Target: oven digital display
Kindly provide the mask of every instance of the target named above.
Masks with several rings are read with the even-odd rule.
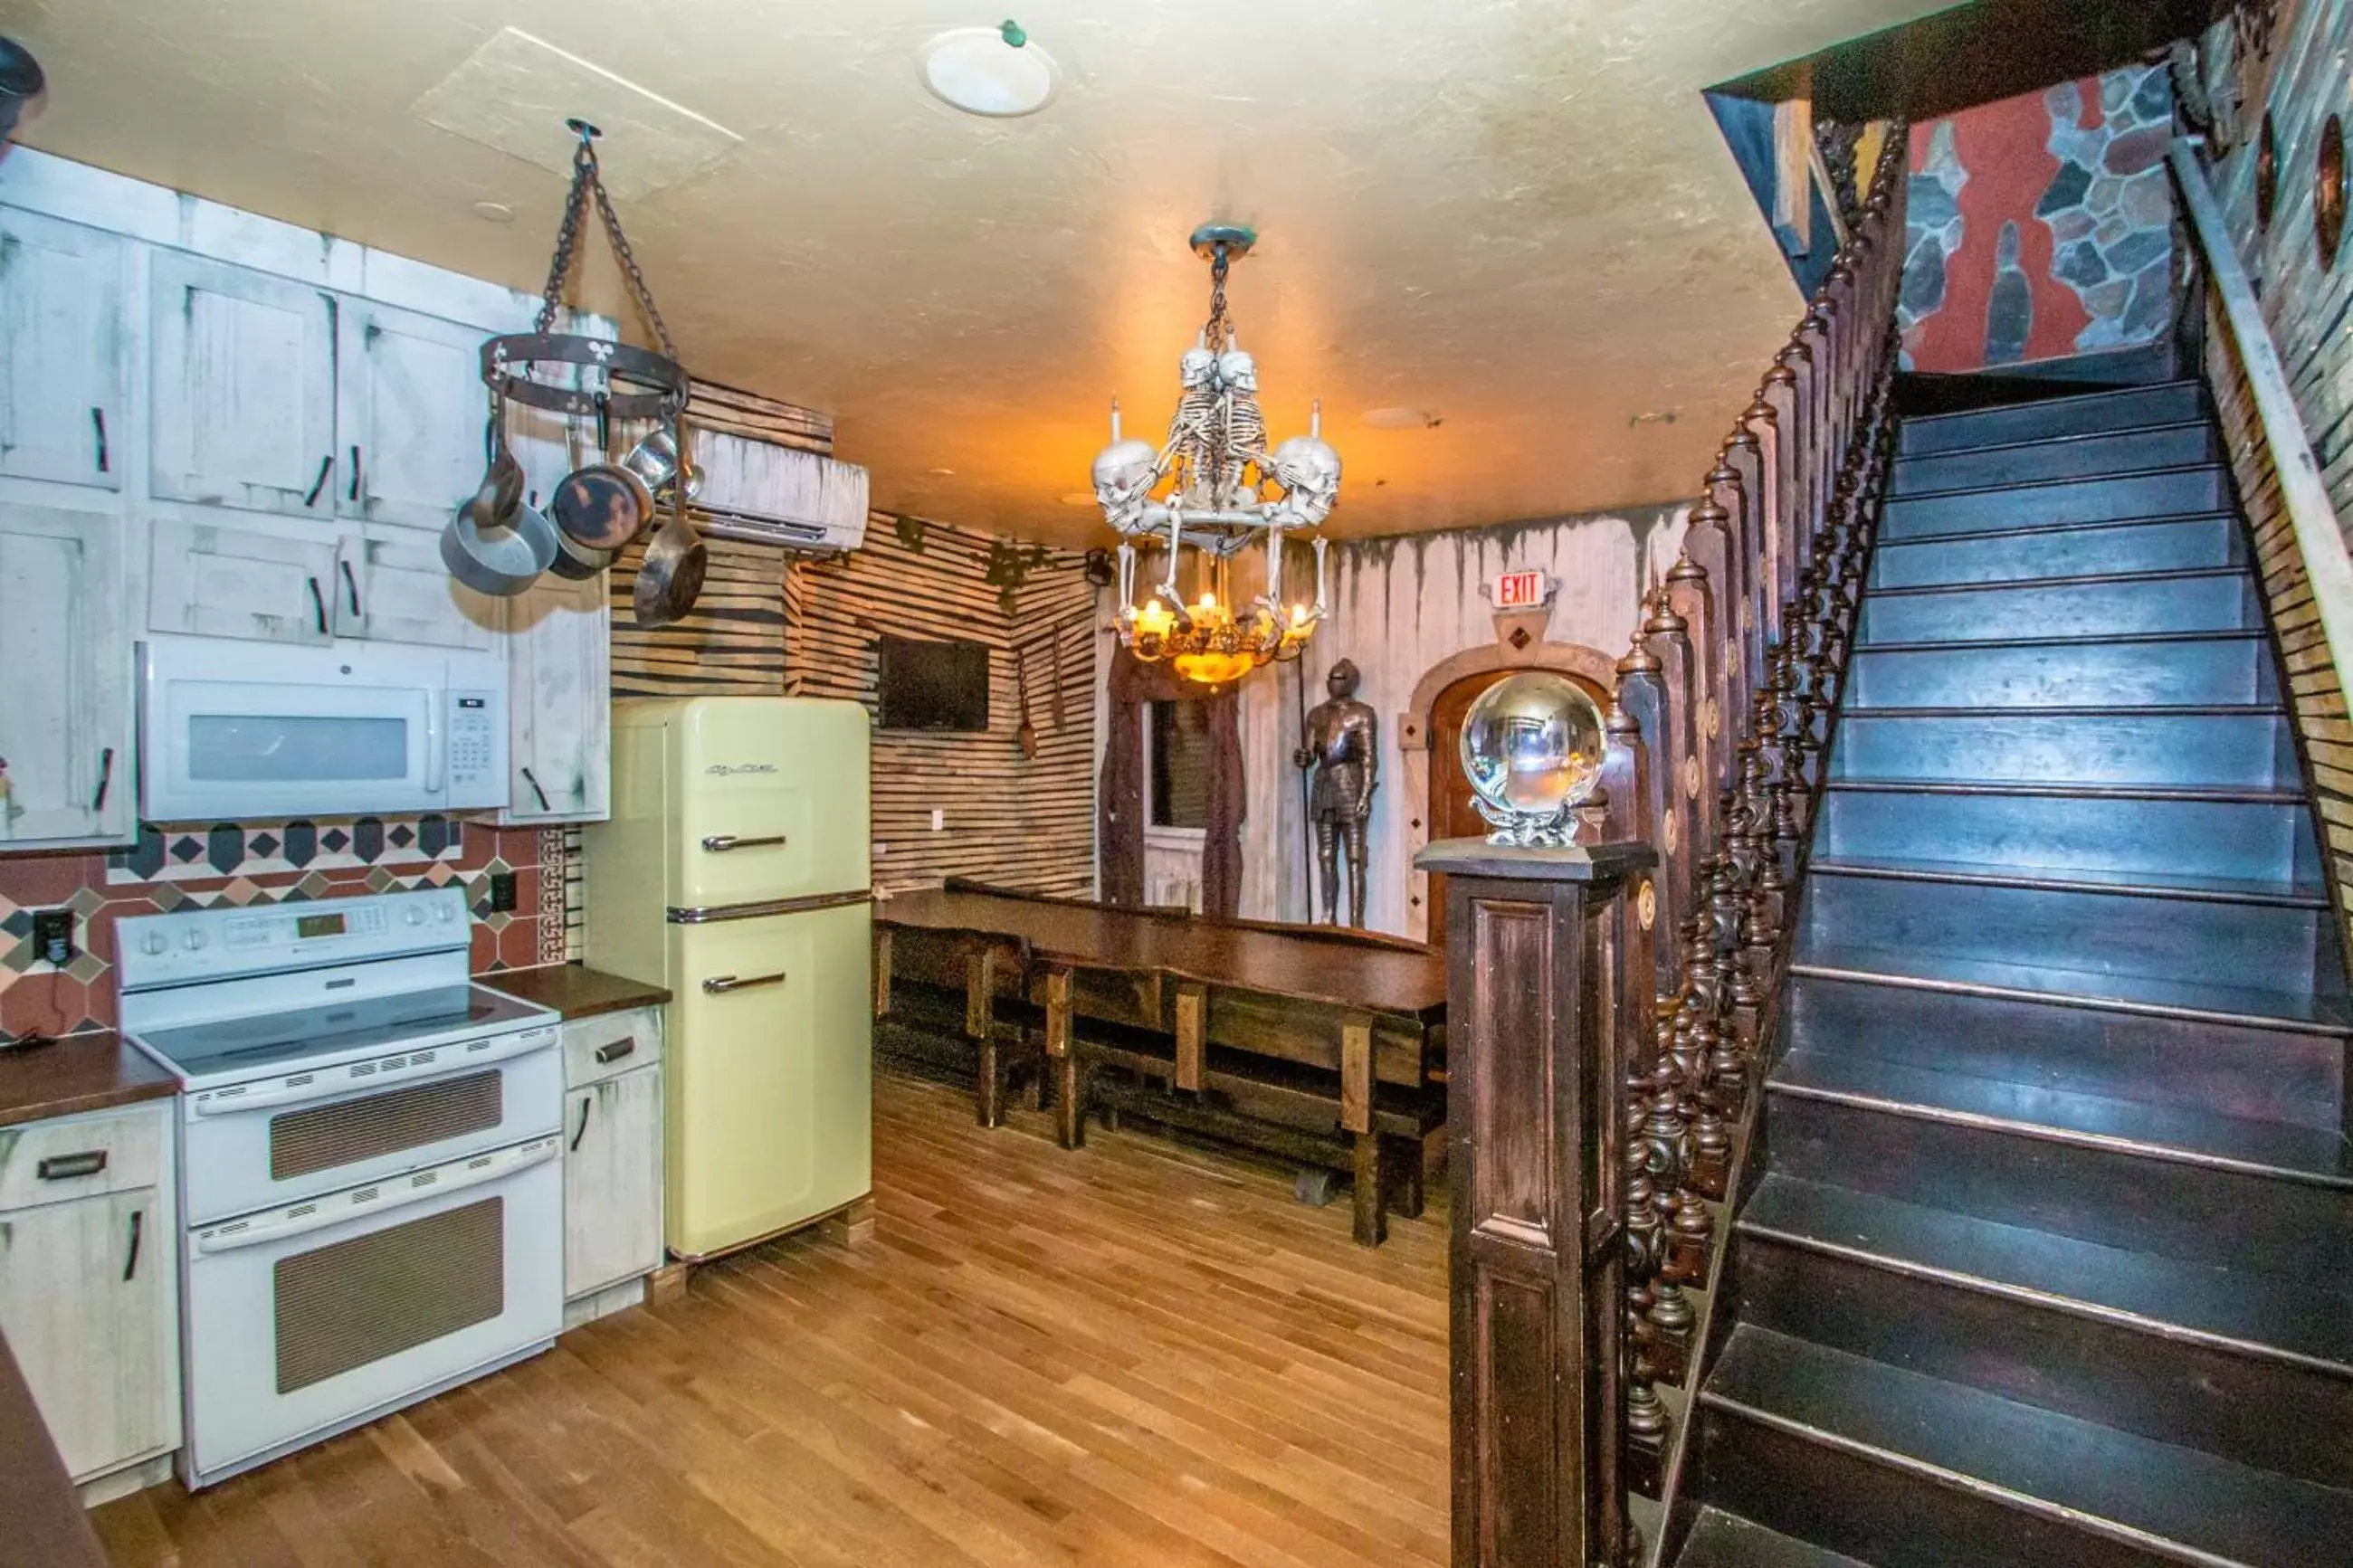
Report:
[[[345,934],[346,929],[346,918],[342,912],[301,915],[298,917],[296,922],[298,940]]]

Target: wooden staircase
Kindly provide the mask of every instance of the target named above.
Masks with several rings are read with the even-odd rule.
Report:
[[[1689,1568],[1727,1565],[2327,1564],[2353,1563],[2353,1178],[2343,1131],[2353,1013],[2283,680],[2216,434],[2196,383],[2171,383],[1905,421],[1815,818],[1777,1047],[1736,1221],[1683,1494],[1702,1505],[1675,1560]]]

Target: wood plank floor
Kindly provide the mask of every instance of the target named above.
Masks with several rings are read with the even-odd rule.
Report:
[[[1440,1563],[1447,1552],[1446,1306],[1442,1188],[1421,1222],[1394,1220],[1385,1248],[1354,1247],[1345,1201],[1318,1211],[1293,1204],[1283,1170],[1131,1132],[1092,1134],[1087,1150],[1065,1154],[1036,1112],[992,1133],[973,1125],[969,1093],[888,1076],[876,1085],[876,1237],[858,1250],[807,1236],[697,1272],[682,1300],[617,1315],[567,1334],[551,1352],[192,1498],[174,1483],[106,1506],[92,1516],[116,1563],[265,1568],[352,1564],[799,1564],[813,1568],[1238,1565],[1247,1568]]]

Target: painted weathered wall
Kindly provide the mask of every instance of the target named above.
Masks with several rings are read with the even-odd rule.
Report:
[[[1948,373],[2142,345],[2163,337],[2171,322],[2173,197],[2162,163],[2174,113],[2169,74],[2161,64],[2128,68],[1976,107],[1915,128],[1912,137],[1905,275],[1899,309],[1907,369]]]
[[[1349,658],[1362,672],[1358,696],[1375,709],[1380,722],[1380,779],[1370,824],[1369,926],[1404,935],[1410,926],[1409,823],[1422,815],[1425,802],[1409,798],[1399,731],[1404,710],[1423,675],[1453,654],[1497,642],[1493,610],[1479,590],[1502,571],[1542,567],[1559,585],[1546,640],[1588,646],[1612,660],[1626,651],[1643,586],[1672,563],[1689,508],[1677,503],[1499,527],[1338,542],[1330,552],[1330,615],[1301,665],[1257,674],[1244,687],[1240,716],[1250,810],[1243,825],[1243,916],[1295,920],[1309,918],[1303,820],[1292,752],[1298,741],[1297,683],[1303,672],[1309,706],[1323,698],[1324,675],[1339,658]]]

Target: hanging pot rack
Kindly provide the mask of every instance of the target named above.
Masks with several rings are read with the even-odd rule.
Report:
[[[595,416],[602,428],[610,419],[673,421],[688,404],[691,384],[601,179],[595,146],[600,130],[584,120],[569,119],[565,124],[577,139],[568,196],[533,331],[492,337],[480,349],[482,380],[495,394],[525,405],[575,416]],[[592,200],[637,310],[660,348],[659,353],[622,342],[554,331],[566,285],[576,265],[581,232]],[[531,374],[540,365],[586,367],[602,374],[586,388],[556,384]]]

